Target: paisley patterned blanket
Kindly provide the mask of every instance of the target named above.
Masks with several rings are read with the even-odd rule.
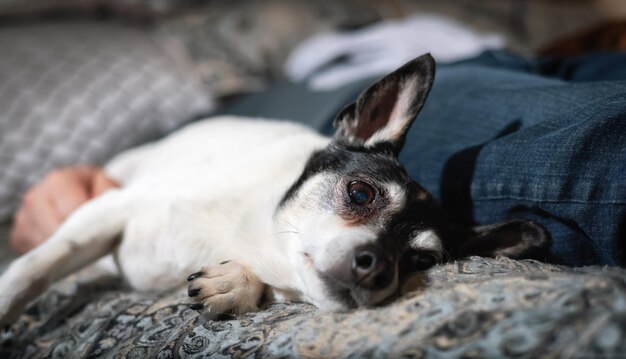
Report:
[[[477,357],[572,357],[626,357],[626,269],[594,267],[575,269],[545,264],[530,260],[516,261],[504,258],[490,259],[473,257],[465,260],[438,266],[413,278],[407,291],[400,299],[380,308],[355,310],[347,313],[324,313],[307,304],[288,303],[270,305],[259,312],[237,317],[223,317],[213,321],[189,309],[184,291],[165,294],[132,292],[116,278],[103,276],[77,279],[75,275],[58,284],[32,305],[16,324],[0,334],[0,357],[154,357],[299,357],[303,358],[372,357]]]

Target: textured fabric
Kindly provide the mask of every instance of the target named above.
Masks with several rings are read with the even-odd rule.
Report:
[[[211,100],[189,66],[177,52],[164,46],[166,42],[162,39],[132,28],[94,23],[76,23],[5,27],[0,30],[0,142],[0,222],[9,216],[24,190],[53,168],[81,163],[101,164],[124,148],[139,144],[168,132],[182,122],[199,113],[211,109]]]
[[[27,310],[18,322],[0,337],[0,356],[4,358],[73,357],[219,357],[303,357],[316,358],[407,357],[526,358],[547,357],[616,358],[626,356],[626,270],[595,267],[576,270],[529,261],[475,258],[436,267],[414,278],[411,290],[400,299],[381,308],[357,310],[345,313],[324,313],[307,304],[275,304],[262,311],[235,318],[225,317],[218,321],[210,321],[189,308],[183,291],[162,295],[131,292],[121,287],[118,282],[103,278],[77,286],[73,277],[49,291]]]

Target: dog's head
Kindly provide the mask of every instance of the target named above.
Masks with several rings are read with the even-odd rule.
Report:
[[[306,165],[302,175],[286,194],[281,204],[280,218],[295,228],[297,240],[292,255],[299,275],[303,282],[305,295],[314,304],[323,309],[335,310],[376,304],[396,292],[403,275],[425,269],[445,259],[447,228],[439,208],[429,193],[409,177],[397,158],[408,130],[428,95],[434,78],[435,64],[431,55],[424,55],[408,63],[365,90],[354,103],[343,109],[335,119],[336,135],[327,148],[313,154]],[[490,243],[491,233],[516,235],[516,222],[509,222],[502,227],[482,228],[472,233],[481,254],[488,254],[484,243]],[[519,250],[536,244],[532,235],[509,242],[519,246]],[[464,254],[472,254],[472,248],[467,247]]]

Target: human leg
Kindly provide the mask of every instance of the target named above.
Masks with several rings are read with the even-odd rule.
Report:
[[[530,72],[468,63],[441,67],[431,94],[418,120],[413,127],[401,158],[411,175],[440,199],[444,207],[457,222],[486,224],[508,217],[524,217],[537,220],[549,229],[553,238],[550,260],[572,265],[598,264],[625,265],[622,241],[626,236],[626,81],[572,83],[536,75]]]

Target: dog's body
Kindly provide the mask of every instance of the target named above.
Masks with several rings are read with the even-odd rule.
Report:
[[[113,160],[106,168],[107,173],[119,181],[128,197],[130,214],[117,255],[120,269],[133,287],[140,289],[169,289],[204,265],[216,265],[227,260],[236,260],[246,264],[262,281],[277,289],[298,288],[298,281],[288,259],[290,253],[289,238],[296,230],[289,224],[275,216],[276,209],[287,191],[300,175],[309,156],[327,145],[329,140],[307,128],[292,123],[230,117],[211,119],[193,124],[158,143],[132,150]]]
[[[119,269],[132,287],[143,290],[167,290],[179,286],[189,273],[202,270],[190,276],[189,294],[201,307],[213,312],[254,310],[265,290],[270,289],[275,299],[300,300],[310,302],[324,309],[336,310],[378,303],[395,292],[405,272],[422,269],[444,258],[445,232],[443,221],[431,196],[408,176],[397,160],[406,132],[426,98],[434,75],[434,64],[431,57],[422,55],[366,90],[353,105],[346,107],[337,117],[335,139],[326,138],[305,127],[291,123],[229,117],[212,119],[193,124],[158,142],[125,152],[109,163],[106,172],[123,185],[84,205],[43,245],[14,262],[0,280],[0,325],[14,321],[25,305],[54,281],[114,251]],[[493,253],[517,255],[528,248],[545,244],[545,232],[525,222],[524,237],[515,242],[520,247],[510,252],[511,244]],[[511,223],[477,233],[484,243],[488,233],[511,234]]]

